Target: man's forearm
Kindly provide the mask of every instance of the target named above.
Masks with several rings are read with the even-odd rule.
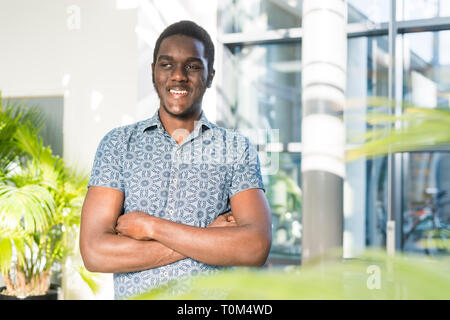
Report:
[[[268,236],[250,226],[202,228],[185,225],[158,218],[155,218],[150,229],[151,237],[166,246],[182,254],[191,258],[208,264],[228,266],[259,266],[265,263],[270,246],[270,240]]]
[[[115,273],[132,272],[145,270],[162,266],[187,258],[157,241],[139,241],[128,237],[110,233],[104,233],[97,238],[91,245],[84,245],[83,252],[83,258],[86,268],[90,271],[94,272]]]

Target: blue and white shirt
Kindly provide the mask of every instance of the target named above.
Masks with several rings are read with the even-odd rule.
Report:
[[[203,114],[193,130],[180,146],[164,129],[157,111],[152,118],[112,130],[101,140],[96,153],[90,180],[88,186],[97,186],[113,188],[124,192],[124,214],[134,211],[142,211],[155,216],[176,222],[199,227],[206,227],[221,214],[230,211],[230,197],[242,191],[253,188],[260,188],[264,190],[259,159],[256,150],[246,137],[234,131],[219,127],[209,122]],[[211,265],[187,258],[168,265],[143,271],[114,274],[115,299],[122,299],[131,297],[194,275],[209,274],[225,268]]]

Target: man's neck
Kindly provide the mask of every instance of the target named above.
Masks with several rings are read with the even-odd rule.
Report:
[[[175,117],[169,114],[165,111],[163,107],[159,107],[159,117],[162,124],[165,129],[176,141],[180,145],[189,134],[194,130],[196,121],[200,120],[202,113],[201,109],[195,114],[189,117],[181,118]]]

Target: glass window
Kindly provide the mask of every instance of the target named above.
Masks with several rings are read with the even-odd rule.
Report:
[[[279,154],[279,170],[274,174],[265,176],[266,194],[272,209],[272,231],[273,235],[271,253],[271,258],[299,258],[301,250],[301,234],[302,230],[301,223],[301,164],[301,157],[300,153],[286,153],[284,152]]]
[[[446,0],[397,0],[397,20],[405,20],[424,19],[438,17],[446,17],[450,16],[450,1]]]
[[[298,263],[300,259],[301,241],[301,168],[300,163],[301,153],[285,152],[288,142],[300,143],[301,123],[301,45],[298,41],[291,43],[243,46],[234,49],[233,83],[235,93],[233,107],[234,128],[241,130],[244,134],[250,129],[261,130],[269,135],[262,141],[258,138],[260,157],[267,197],[272,210],[273,238],[270,260],[274,263],[289,264]],[[281,147],[276,152],[267,152],[268,143],[274,143]]]
[[[348,23],[364,23],[368,22],[375,23],[379,23],[388,22],[389,20],[390,5],[391,1],[389,0],[348,0]]]
[[[403,37],[403,42],[404,90],[403,94],[404,100],[410,102],[418,107],[439,108],[450,108],[450,29],[449,31],[429,32],[406,34]]]
[[[434,255],[449,254],[450,224],[450,152],[413,152],[415,153],[405,154],[404,177],[404,192],[403,233],[403,250]]]
[[[344,193],[344,203],[349,203],[344,210],[345,219],[344,228],[346,233],[351,235],[352,243],[355,250],[361,249],[367,246],[384,247],[386,243],[387,199],[387,157],[381,157],[369,160],[361,159],[353,162],[347,163]],[[344,114],[348,143],[353,145],[354,139],[361,136],[373,127],[366,125],[366,116],[373,108],[367,105],[368,97],[388,97],[388,36],[378,36],[376,37],[360,37],[348,39],[347,80],[347,88],[346,92],[349,102]],[[376,107],[376,111],[388,112],[387,108]],[[362,195],[361,190],[366,190]]]
[[[404,154],[403,191],[403,226],[402,245],[404,250],[428,254],[441,254],[448,253],[448,242],[445,244],[450,234],[449,226],[450,214],[450,170],[450,152],[414,152]],[[450,31],[440,31],[438,32],[426,32],[406,34],[403,37],[403,66],[404,70],[403,81],[403,99],[418,107],[450,109]]]
[[[367,206],[365,219],[366,237],[365,241],[367,246],[378,247],[386,247],[386,227],[388,215],[387,204],[388,197],[387,176],[387,157],[379,157],[367,161],[367,184],[366,188],[367,196]]]
[[[296,42],[287,44],[279,44],[244,46],[236,50],[235,58],[235,70],[236,102],[235,119],[237,128],[279,129],[279,143],[299,142],[301,137],[301,63],[300,59],[301,53],[301,44]]]
[[[250,32],[289,28],[299,28],[301,25],[301,16],[302,0],[228,0],[224,1],[220,1],[219,16],[219,22],[223,33],[227,33]]]

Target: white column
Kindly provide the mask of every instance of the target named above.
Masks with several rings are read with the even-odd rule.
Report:
[[[347,39],[346,32],[346,2],[342,0],[304,0],[302,26],[303,30],[302,45],[302,104],[303,108],[302,129],[302,142],[303,146],[302,157],[303,213],[302,263],[306,262],[312,258],[320,256],[329,250],[342,247],[343,221],[343,181],[345,174],[344,148],[345,144],[345,128],[342,116],[345,103]]]

